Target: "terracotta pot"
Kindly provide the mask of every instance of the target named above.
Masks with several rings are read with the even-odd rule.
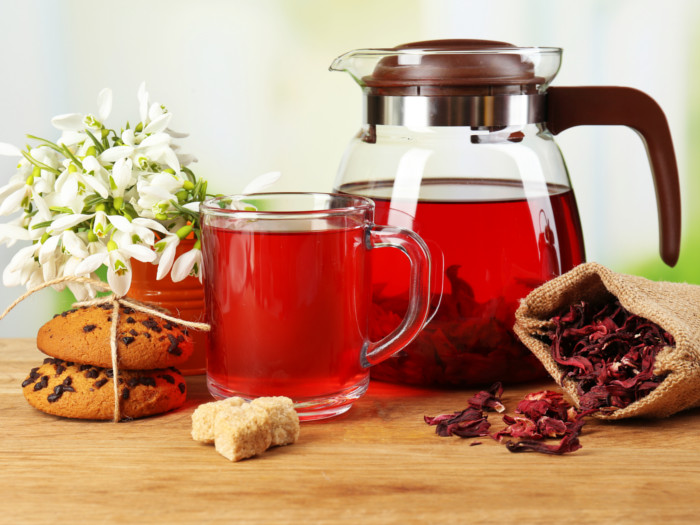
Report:
[[[170,311],[172,315],[188,321],[206,322],[204,292],[202,285],[196,277],[188,277],[182,281],[176,283],[172,281],[169,275],[161,280],[156,280],[157,270],[157,265],[137,261],[132,258],[132,282],[128,295],[136,300],[154,304]],[[205,373],[205,362],[208,333],[196,330],[190,330],[194,345],[194,353],[184,364],[178,367],[184,375],[196,375]],[[177,252],[178,257],[194,246],[194,240],[186,239],[179,244]]]

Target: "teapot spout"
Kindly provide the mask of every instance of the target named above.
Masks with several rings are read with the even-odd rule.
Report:
[[[338,71],[348,73],[361,87],[365,87],[364,77],[370,76],[381,59],[387,56],[396,54],[396,50],[386,49],[360,49],[348,52],[336,58],[329,67],[329,71]]]
[[[329,67],[329,71],[339,71],[343,72],[346,71],[348,62],[347,58],[355,52],[348,52],[334,59]]]

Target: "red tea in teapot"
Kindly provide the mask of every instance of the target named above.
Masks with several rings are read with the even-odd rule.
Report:
[[[376,203],[376,222],[409,227],[426,240],[435,260],[444,257],[444,289],[441,302],[432,319],[410,346],[372,370],[373,377],[402,383],[454,385],[491,383],[495,381],[516,382],[544,377],[546,373],[540,363],[519,341],[513,333],[514,314],[520,299],[540,284],[572,268],[584,260],[584,249],[576,205],[570,188],[550,184],[530,185],[521,181],[434,179],[422,182],[420,197],[412,201],[385,195],[391,194],[393,183],[354,184],[343,187],[342,191],[371,196]],[[372,339],[378,339],[396,326],[404,314],[406,305],[404,286],[407,263],[390,251],[374,252],[373,266],[374,300],[370,327]],[[439,288],[434,288],[436,305],[439,298]]]

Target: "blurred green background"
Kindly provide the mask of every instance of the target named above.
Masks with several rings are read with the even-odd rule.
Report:
[[[50,117],[63,113],[96,111],[96,95],[104,86],[113,88],[115,99],[109,125],[118,126],[137,115],[136,89],[145,80],[152,99],[165,104],[174,115],[172,128],[190,133],[182,148],[200,159],[193,167],[215,192],[235,193],[258,175],[275,169],[283,172],[276,189],[330,191],[345,146],[361,125],[361,93],[348,76],[327,71],[333,58],[355,48],[388,47],[411,41],[441,38],[475,38],[501,40],[524,46],[555,46],[564,48],[563,63],[554,85],[625,85],[644,90],[658,101],[666,113],[675,143],[683,192],[683,243],[677,268],[665,268],[658,257],[658,226],[653,187],[644,148],[636,133],[624,128],[573,127],[556,138],[565,156],[581,214],[587,257],[615,270],[675,281],[700,282],[700,236],[697,205],[700,187],[694,175],[699,166],[700,100],[697,87],[700,76],[700,3],[695,0],[589,0],[585,2],[542,0],[485,2],[473,0],[259,0],[252,2],[241,0],[123,0],[117,4],[87,0],[0,0],[0,64],[6,80],[0,87],[0,141],[24,145],[27,132],[55,140],[59,133],[50,126]],[[0,337],[34,337],[39,326],[59,307],[57,294],[47,289],[24,302],[0,326]],[[0,158],[0,186],[14,173],[14,159]],[[0,310],[24,291],[0,287]],[[4,268],[17,248],[0,247],[0,268]]]
[[[687,176],[683,179],[682,192],[682,199],[685,210],[680,256],[677,265],[671,268],[662,263],[656,256],[646,257],[638,262],[630,261],[623,271],[644,276],[650,279],[700,284],[700,227],[700,206],[696,205],[700,197],[700,179],[694,175],[700,171],[700,149],[696,147],[700,142],[700,96],[689,96],[687,100],[688,104],[688,123],[685,133],[685,139],[689,145],[686,161]],[[700,93],[700,34],[695,34],[690,49],[688,65],[693,74],[690,78],[689,93]]]

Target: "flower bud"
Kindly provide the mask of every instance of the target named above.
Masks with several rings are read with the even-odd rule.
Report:
[[[183,184],[183,189],[190,191],[194,189],[195,187],[194,183],[189,180],[185,180]]]
[[[155,218],[158,220],[167,220],[168,217],[167,216],[165,213],[159,213],[155,215]]]
[[[186,238],[192,231],[193,229],[193,225],[192,227],[191,223],[180,228],[176,233],[176,234],[181,240]]]
[[[115,197],[113,200],[113,205],[116,210],[121,210],[124,206],[124,202],[123,197]]]
[[[32,172],[27,179],[26,182],[27,185],[31,185],[34,183],[34,179],[41,176],[41,170],[42,169],[37,166],[35,166],[32,171]]]

